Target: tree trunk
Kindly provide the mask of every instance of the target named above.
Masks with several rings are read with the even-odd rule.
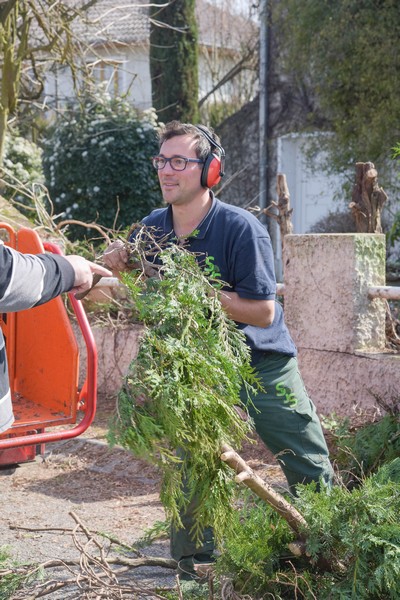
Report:
[[[377,182],[378,174],[372,162],[362,163],[360,162],[356,164],[356,181],[353,190],[352,197],[352,201],[349,206],[356,224],[357,233],[382,233],[381,216],[382,210],[387,198],[387,196],[383,189],[379,187]]]
[[[293,212],[293,209],[290,204],[290,196],[286,180],[286,175],[279,173],[277,175],[277,188],[278,200],[277,202],[273,201],[263,212],[269,217],[273,218],[278,222],[280,230],[282,250],[284,246],[284,239],[287,234],[291,234],[293,231],[293,226],[291,220],[291,216]]]
[[[277,173],[277,185],[278,201],[277,206],[279,213],[279,223],[282,240],[282,245],[284,240],[285,235],[293,233],[293,226],[291,220],[291,216],[293,212],[293,209],[290,204],[290,197],[285,174]]]
[[[195,13],[195,0],[175,0],[169,3],[162,0],[157,0],[151,4],[150,57],[150,69],[152,84],[152,94],[153,104],[163,122],[175,119],[185,122],[198,122],[198,34]]]
[[[1,175],[1,170],[3,165],[5,146],[5,138],[7,123],[8,115],[8,111],[4,107],[0,107],[0,177]],[[2,188],[0,183],[0,193]]]

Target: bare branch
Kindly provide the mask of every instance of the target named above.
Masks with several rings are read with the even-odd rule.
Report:
[[[286,499],[272,488],[268,483],[264,482],[230,446],[224,443],[222,450],[221,459],[229,465],[238,475],[234,478],[238,482],[242,482],[251,489],[261,498],[268,502],[287,522],[292,529],[302,538],[307,525],[305,520],[295,507],[290,504]]]
[[[244,56],[220,79],[207,94],[200,99],[198,104],[200,108],[207,100],[211,96],[219,89],[224,85],[230,81],[246,68],[250,59],[253,59],[257,53],[258,42],[250,47]]]

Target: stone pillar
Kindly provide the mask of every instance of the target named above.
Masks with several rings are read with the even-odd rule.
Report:
[[[381,234],[354,234],[321,234],[289,235],[285,237],[284,262],[284,277],[285,291],[284,302],[286,323],[297,345],[302,348],[347,353],[379,351],[385,349],[385,301],[379,299],[369,300],[367,294],[368,286],[385,286],[385,236]]]
[[[106,396],[116,395],[122,386],[125,377],[129,369],[129,365],[136,357],[138,352],[140,339],[143,332],[143,326],[139,324],[132,324],[125,327],[111,326],[104,326],[93,324],[91,326],[97,350],[98,362],[97,380],[98,384],[98,394]],[[79,385],[82,386],[85,379],[87,371],[86,348],[84,340],[76,323],[72,323],[80,351],[80,368]]]

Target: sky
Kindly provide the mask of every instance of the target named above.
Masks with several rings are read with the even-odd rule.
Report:
[[[247,16],[249,15],[250,11],[253,17],[257,14],[258,10],[259,0],[207,0],[211,3],[222,7],[228,4],[231,10]]]

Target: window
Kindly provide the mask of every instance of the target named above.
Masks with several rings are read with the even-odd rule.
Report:
[[[92,64],[94,78],[97,82],[105,84],[107,90],[111,95],[116,96],[122,94],[122,73],[120,69],[122,63],[117,61],[109,60],[104,61],[100,60]]]

